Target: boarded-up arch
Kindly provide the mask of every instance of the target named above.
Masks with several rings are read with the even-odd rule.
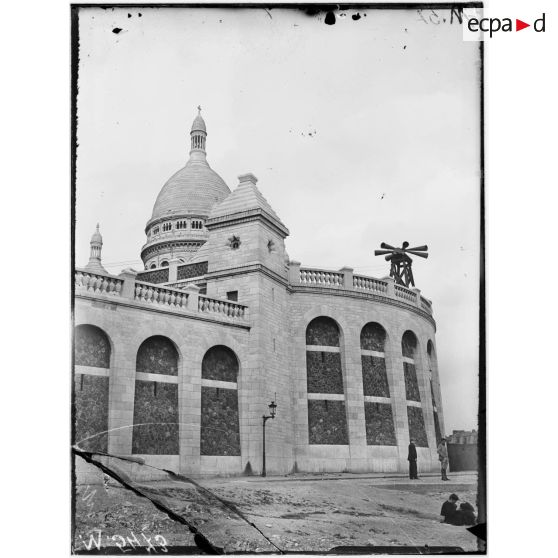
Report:
[[[109,339],[103,330],[93,325],[83,324],[75,327],[74,342],[74,362],[75,366],[74,383],[74,406],[75,443],[85,450],[107,452],[108,448],[109,379],[110,375],[111,347]]]
[[[343,375],[341,357],[340,340],[341,336],[339,326],[332,318],[321,316],[312,320],[308,325],[306,331],[306,346],[309,444],[320,444],[343,445],[349,443],[345,408]]]
[[[416,446],[421,447],[428,447],[428,443],[423,412],[415,360],[418,343],[417,338],[414,332],[407,330],[402,337],[401,346],[403,361],[406,397],[407,403],[407,413],[409,433],[409,437],[415,441]]]
[[[136,454],[159,455],[179,455],[178,371],[179,355],[171,340],[163,336],[154,336],[145,340],[138,349],[136,360],[136,376],[134,402],[134,424],[132,440],[132,453]]]
[[[202,361],[201,413],[200,436],[200,454],[208,456],[241,456],[238,403],[238,386],[239,362],[235,353],[228,347],[221,345],[216,345],[207,351]]]
[[[362,328],[360,336],[362,371],[367,445],[397,445],[386,365],[385,352],[386,332],[382,325],[375,322],[369,322]]]

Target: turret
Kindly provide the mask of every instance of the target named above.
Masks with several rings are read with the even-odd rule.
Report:
[[[107,274],[108,272],[104,268],[101,263],[101,254],[103,242],[102,237],[99,230],[99,224],[97,223],[95,232],[93,234],[90,241],[90,256],[88,264],[85,267],[86,270],[96,273]]]

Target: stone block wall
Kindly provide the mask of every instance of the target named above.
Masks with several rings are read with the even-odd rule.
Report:
[[[228,291],[238,291],[238,302],[249,305],[250,327],[211,321],[154,309],[136,308],[109,301],[76,300],[76,324],[91,324],[104,330],[110,342],[108,381],[108,450],[120,454],[140,453],[149,463],[174,464],[185,474],[241,474],[248,467],[257,474],[261,467],[262,439],[261,417],[268,412],[267,406],[276,396],[277,418],[267,423],[267,466],[269,474],[290,472],[296,469],[312,471],[407,471],[406,453],[410,434],[418,440],[420,470],[437,469],[435,421],[426,346],[435,337],[434,327],[427,319],[403,307],[354,296],[336,296],[326,289],[300,290],[287,288],[281,279],[263,271],[231,272],[208,278],[208,296],[225,297]],[[172,434],[175,454],[149,454],[151,434],[142,446],[133,443],[135,422],[179,422],[178,431]],[[136,369],[139,347],[151,336],[168,337],[178,354],[175,371],[158,366],[164,358],[154,352]],[[202,374],[204,356],[216,345],[232,349],[239,363],[236,385],[228,367],[211,366],[215,373]],[[154,384],[157,379],[157,397],[164,393],[163,402],[178,401],[173,415],[171,403],[164,414],[155,416],[142,407],[142,393],[154,396]],[[338,334],[307,338],[308,323],[323,315],[339,324]],[[412,358],[415,375],[414,390],[420,402],[407,402],[406,363]],[[408,329],[418,337],[413,357],[404,357],[401,340]],[[363,333],[363,328],[372,321],[385,328],[385,339]],[[232,449],[223,449],[222,440],[206,432],[222,430]],[[432,373],[434,394],[438,393],[437,370]],[[437,421],[442,425],[443,418],[438,394]]]
[[[420,400],[417,410],[411,410],[413,434],[425,447],[419,447],[419,471],[437,470],[436,440],[432,399],[429,384],[430,374],[426,356],[426,347],[429,340],[434,339],[435,331],[433,324],[418,313],[394,304],[366,299],[357,293],[351,296],[336,294],[334,289],[311,287],[295,287],[289,298],[290,336],[292,340],[291,367],[293,375],[296,459],[298,470],[317,471],[327,470],[348,471],[408,471],[407,448],[410,436],[404,361],[412,360],[415,373],[414,396]],[[309,323],[321,316],[332,318],[340,327],[340,356],[342,367],[343,393],[330,396],[335,398],[342,397],[347,425],[349,451],[346,456],[341,449],[344,445],[311,444],[310,437],[314,423],[310,411],[315,405],[307,370],[307,346],[302,343]],[[415,346],[403,350],[402,339],[408,329],[416,335]],[[366,326],[371,323],[379,324],[385,335],[380,334],[377,327]]]

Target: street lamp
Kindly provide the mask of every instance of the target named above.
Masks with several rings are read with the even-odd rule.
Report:
[[[263,423],[263,461],[261,477],[266,477],[266,459],[265,440],[266,442],[265,431],[266,421],[269,419],[274,419],[277,407],[276,402],[272,400],[268,407],[269,407],[269,415],[262,415]]]

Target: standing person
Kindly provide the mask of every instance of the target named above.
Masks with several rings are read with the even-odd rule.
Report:
[[[441,479],[444,481],[449,481],[446,471],[449,464],[448,456],[448,452],[445,438],[442,438],[440,443],[437,448],[438,455],[441,466]]]
[[[409,473],[410,480],[418,480],[417,469],[417,453],[415,444],[413,439],[411,439],[408,448]]]

